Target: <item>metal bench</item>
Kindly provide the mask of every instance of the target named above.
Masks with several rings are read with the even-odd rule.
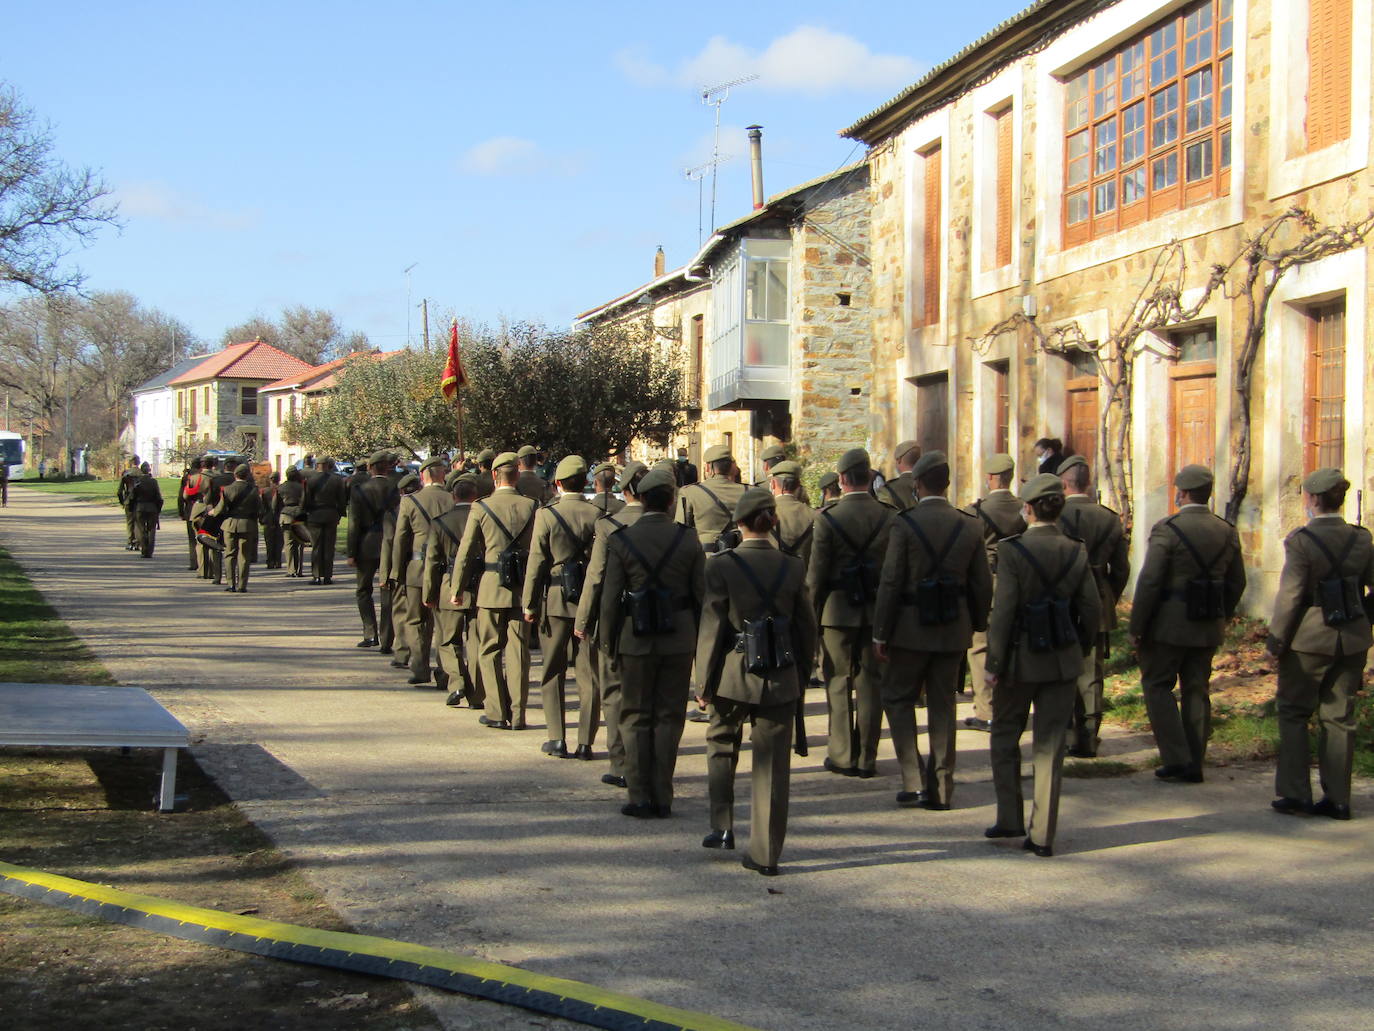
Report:
[[[29,684],[0,684],[0,746],[75,748],[117,747],[126,748],[159,748],[164,750],[158,809],[166,813],[174,808],[177,750],[190,747],[189,731],[144,689],[134,687]]]

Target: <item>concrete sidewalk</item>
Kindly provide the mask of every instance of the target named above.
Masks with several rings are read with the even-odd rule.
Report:
[[[947,814],[895,808],[896,764],[885,742],[876,780],[852,781],[822,772],[824,717],[819,691],[808,693],[812,756],[794,765],[792,815],[781,878],[766,879],[740,869],[740,855],[700,849],[707,822],[703,726],[687,725],[672,820],[635,822],[617,814],[624,793],[598,783],[606,764],[544,758],[541,711],[526,734],[483,730],[474,711],[445,708],[439,691],[410,689],[382,657],[352,647],[360,635],[347,566],[331,588],[311,588],[259,568],[246,595],[232,595],[190,578],[181,523],[169,517],[151,562],[124,551],[118,511],[14,488],[0,518],[0,541],[121,682],[146,687],[194,732],[196,757],[358,930],[476,955],[775,1030],[849,1028],[1331,1028],[1369,1027],[1374,997],[1374,792],[1358,784],[1352,823],[1279,817],[1269,811],[1270,768],[1211,768],[1204,786],[1163,785],[1148,773],[1110,780],[1066,780],[1056,858],[1044,861],[981,836],[994,817],[985,735],[962,731],[956,808]],[[426,998],[451,1028],[564,1026],[502,1007],[426,992]],[[738,826],[747,834],[748,761],[740,764]],[[1140,740],[1113,735],[1106,753],[1140,749]]]

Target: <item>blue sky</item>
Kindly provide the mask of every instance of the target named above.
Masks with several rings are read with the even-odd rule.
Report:
[[[765,190],[770,195],[858,158],[862,152],[836,134],[1024,5],[1023,0],[834,4],[798,0],[694,8],[636,3],[240,3],[228,8],[182,3],[27,4],[9,16],[0,73],[54,129],[61,158],[100,169],[119,200],[126,227],[74,255],[93,291],[122,289],[188,323],[206,341],[217,341],[226,326],[294,304],[327,308],[385,349],[403,345],[407,331],[407,265],[411,337],[418,340],[420,298],[479,320],[532,319],[556,325],[649,279],[655,247],[663,245],[670,268],[690,258],[698,243],[698,187],[682,173],[710,159],[713,111],[700,101],[700,88],[755,73],[761,79],[733,91],[721,110],[722,151],[735,157],[720,167],[715,222],[725,224],[749,210],[749,182],[743,126],[763,125]]]

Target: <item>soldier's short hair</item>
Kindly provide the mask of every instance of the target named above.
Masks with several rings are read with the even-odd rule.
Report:
[[[300,469],[293,465],[286,470],[286,479],[290,482],[298,482],[302,480],[303,476]]]
[[[594,478],[595,485],[604,492],[608,492],[613,490],[617,477],[617,471],[613,465],[606,465],[597,471]]]
[[[871,465],[864,463],[859,463],[839,474],[840,482],[845,485],[860,487],[867,486],[872,478],[872,472]]]
[[[1204,505],[1209,502],[1213,488],[1213,484],[1209,483],[1205,485],[1189,489],[1180,488],[1180,492],[1187,498],[1189,503],[1203,504]]]
[[[505,465],[492,471],[494,483],[508,485],[514,485],[518,480],[520,470],[516,466],[510,465]]]
[[[711,470],[717,475],[725,477],[730,474],[733,463],[733,458],[726,458],[709,463]]]
[[[475,499],[477,495],[477,485],[471,481],[465,480],[458,480],[453,484],[452,494],[457,501],[464,502],[469,502]]]
[[[1012,483],[1014,475],[1014,471],[1008,471],[1003,473],[990,474],[990,478],[1001,488],[1006,489],[1010,487]]]
[[[1324,513],[1339,512],[1345,503],[1345,497],[1350,485],[1347,480],[1336,486],[1318,495],[1314,495],[1318,501],[1319,506]]]
[[[249,466],[245,463],[240,463],[234,470],[234,477],[238,480],[247,480],[250,472]]]
[[[214,456],[205,456],[202,460],[202,468],[207,469],[214,469],[218,467],[218,458]]]
[[[799,485],[799,481],[797,477],[792,475],[775,475],[772,478],[783,492],[789,494],[794,493]]]
[[[1090,470],[1086,464],[1075,464],[1062,472],[1061,477],[1070,486],[1079,492],[1086,490],[1090,480]]]
[[[1052,523],[1057,521],[1065,505],[1065,496],[1061,493],[1052,493],[1041,497],[1030,503],[1032,509],[1038,521],[1046,523]]]
[[[672,505],[675,493],[675,487],[664,485],[651,488],[644,493],[636,495],[638,499],[643,505],[646,511],[667,512]]]
[[[559,482],[564,490],[569,493],[582,493],[585,487],[587,478],[585,473],[580,473],[564,479]]]
[[[770,531],[777,522],[776,509],[769,507],[755,513],[741,522],[743,526],[755,534]]]
[[[950,472],[948,464],[938,464],[926,471],[916,481],[927,490],[934,492],[942,491],[948,488],[950,484]]]

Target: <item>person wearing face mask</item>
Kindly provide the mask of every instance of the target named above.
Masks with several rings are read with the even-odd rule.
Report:
[[[1063,442],[1057,438],[1045,438],[1038,439],[1032,447],[1037,459],[1038,473],[1052,473],[1057,474],[1060,464],[1063,460]]]

